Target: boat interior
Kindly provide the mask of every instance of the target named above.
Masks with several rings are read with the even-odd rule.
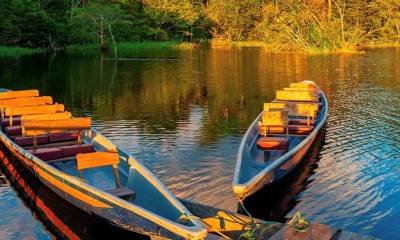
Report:
[[[312,132],[314,128],[321,120],[321,113],[324,107],[321,96],[321,92],[318,86],[312,81],[305,81],[297,83],[292,83],[289,88],[285,88],[276,92],[276,99],[269,103],[264,103],[263,111],[253,123],[248,132],[242,155],[242,161],[239,182],[244,183],[248,181],[266,167],[298,145],[301,142]]]
[[[39,90],[10,91],[3,89],[0,93],[1,131],[12,141],[31,154],[37,157],[49,165],[68,175],[80,180],[94,187],[172,221],[177,221],[182,213],[159,189],[146,171],[136,166],[132,166],[128,160],[132,157],[111,143],[104,137],[92,129],[90,118],[72,118],[72,114],[64,110],[64,105],[53,103],[52,97],[46,96],[39,96]],[[181,224],[189,226],[194,224],[190,221]]]

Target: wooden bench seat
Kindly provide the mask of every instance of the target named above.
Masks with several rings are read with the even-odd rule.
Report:
[[[63,146],[58,148],[62,150],[62,158],[75,156],[78,154],[90,153],[94,152],[94,148],[92,144],[76,144],[78,145]]]
[[[109,190],[106,191],[106,192],[113,195],[117,197],[125,200],[129,200],[135,197],[136,194],[135,191],[132,190],[128,188],[124,187],[118,187],[120,188],[116,188]]]
[[[287,131],[285,127],[279,126],[274,126],[268,127],[268,133],[273,134],[286,134],[284,133],[291,134],[301,134],[303,135],[311,133],[314,128],[314,126],[312,125],[287,125]],[[263,133],[266,131],[265,126],[261,126],[260,129],[260,133],[265,136]]]
[[[43,148],[44,147],[56,147],[63,146],[63,144],[70,145],[76,144],[79,136],[78,133],[60,133],[56,134],[45,134],[36,136],[37,143],[37,147]],[[19,134],[12,136],[11,138],[14,142],[20,146],[27,147],[32,146],[34,145],[33,141],[34,137],[30,136],[19,136]],[[13,126],[15,127],[10,127],[17,129],[15,133],[19,133],[18,130],[17,126]],[[39,146],[41,145],[49,145],[47,146]],[[15,132],[11,132],[12,135]],[[21,132],[22,134],[22,129]]]
[[[31,154],[45,161],[49,160],[53,160],[57,159],[62,158],[62,150],[58,148],[41,148],[39,149],[31,149],[27,151],[31,153]]]
[[[15,143],[22,147],[31,146],[33,145],[34,139],[33,137],[15,137],[13,140]],[[37,144],[40,145],[47,144],[49,141],[48,135],[40,135],[36,137]]]
[[[302,119],[298,118],[300,119],[289,119],[289,125],[307,125],[309,123],[310,125],[314,125],[315,124],[315,120]]]
[[[9,126],[11,127],[6,127],[5,130],[6,135],[10,137],[15,136],[21,136],[22,134],[22,127],[20,126]]]
[[[32,90],[23,90],[15,91],[1,92],[0,95],[0,100],[9,99],[21,98],[32,97],[38,97],[39,95],[39,90],[34,89]]]
[[[8,117],[1,120],[1,126],[2,128],[9,127],[10,125],[10,118]],[[16,126],[22,125],[21,124],[21,117],[19,116],[15,116],[17,117],[13,117],[13,125]]]
[[[311,133],[314,128],[314,126],[312,125],[288,125],[289,133],[290,134],[307,134]]]
[[[79,133],[77,132],[70,132],[68,133],[59,133],[49,134],[49,142],[52,143],[62,142],[69,141],[77,141],[79,136]]]

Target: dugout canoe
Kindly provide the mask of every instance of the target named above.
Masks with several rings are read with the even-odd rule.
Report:
[[[264,109],[256,118],[252,123],[246,132],[241,142],[238,153],[232,185],[234,192],[239,200],[243,200],[247,197],[258,191],[266,185],[271,184],[280,180],[294,169],[307,153],[318,133],[325,123],[328,115],[328,102],[324,93],[313,81],[304,81],[303,82],[291,84],[291,87],[283,90],[277,91],[277,98],[271,103],[264,104]],[[311,119],[308,117],[309,105],[316,106]],[[265,127],[261,122],[266,121]],[[268,118],[272,119],[268,125]],[[278,124],[282,121],[282,125]]]
[[[0,141],[4,148],[33,173],[35,177],[60,197],[81,210],[121,228],[138,233],[168,239],[204,239],[207,235],[207,230],[202,222],[193,217],[192,213],[139,161],[91,127],[91,119],[70,118],[70,113],[64,111],[64,106],[57,104],[53,105],[49,98],[40,99],[38,90],[20,91],[11,91],[7,89],[0,89],[1,128],[0,135]]]

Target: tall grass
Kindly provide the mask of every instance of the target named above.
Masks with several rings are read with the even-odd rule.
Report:
[[[117,43],[117,48],[120,50],[143,49],[164,49],[175,48],[179,46],[180,44],[179,42],[175,41],[146,41],[144,42],[127,42]]]
[[[18,47],[12,47],[0,46],[0,56],[16,56],[32,54],[42,52],[45,50],[39,49],[24,48]]]

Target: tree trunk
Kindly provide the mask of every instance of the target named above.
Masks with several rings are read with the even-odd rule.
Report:
[[[102,15],[100,18],[100,37],[99,35],[100,39],[100,48],[101,50],[105,50],[106,48],[104,38],[104,19]]]
[[[327,13],[328,19],[330,19],[332,14],[332,0],[327,0]]]
[[[106,22],[108,26],[109,31],[112,39],[114,50],[114,56],[116,59],[118,55],[117,54],[117,49],[113,33],[112,34],[112,29],[110,24],[107,22]]]

